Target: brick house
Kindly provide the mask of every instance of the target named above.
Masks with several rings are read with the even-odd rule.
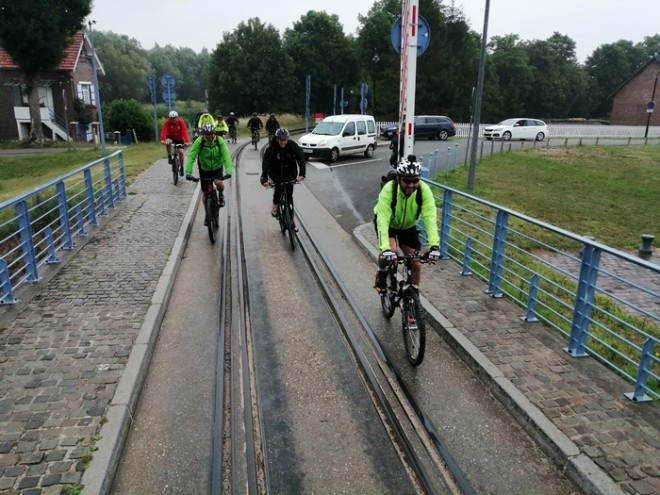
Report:
[[[47,139],[60,140],[68,140],[70,136],[78,136],[74,99],[79,98],[89,105],[96,105],[96,97],[91,56],[91,47],[84,33],[80,32],[73,36],[71,43],[65,52],[63,60],[54,71],[41,74],[39,90],[42,124],[44,135]],[[30,116],[23,74],[7,52],[0,46],[0,140],[20,140],[28,138],[30,129]],[[96,61],[99,71],[103,74],[102,67],[97,57]],[[87,140],[92,136],[86,136],[83,140]]]
[[[623,125],[646,126],[648,121],[650,126],[660,126],[660,108],[656,107],[649,120],[649,114],[647,110],[647,104],[653,99],[660,100],[660,83],[659,79],[660,69],[660,56],[656,55],[652,57],[611,94],[609,98],[612,102],[612,108],[610,121],[611,125]]]

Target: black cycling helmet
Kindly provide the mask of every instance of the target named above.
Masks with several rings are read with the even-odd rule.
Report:
[[[278,128],[275,133],[275,137],[278,139],[288,139],[290,134],[288,130],[285,128]]]
[[[252,117],[257,117],[258,113],[257,115],[257,112],[253,112],[252,115]]]
[[[403,177],[413,177],[421,175],[421,164],[416,161],[416,155],[408,155],[408,158],[402,158],[398,164],[396,170],[398,176]]]

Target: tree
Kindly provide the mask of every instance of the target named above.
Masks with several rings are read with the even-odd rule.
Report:
[[[83,28],[85,17],[91,12],[91,0],[32,0],[28,1],[0,0],[0,43],[24,73],[29,105],[31,121],[30,141],[44,142],[40,113],[38,92],[40,75],[54,70],[64,58],[65,50],[69,46],[72,36]]]
[[[131,129],[135,130],[136,135],[140,141],[151,141],[153,137],[153,121],[149,111],[144,108],[138,101],[131,99],[117,99],[108,105],[107,118],[110,128],[112,129],[124,131]]]
[[[311,110],[333,114],[334,84],[338,88],[343,84],[346,93],[356,88],[360,71],[354,44],[345,35],[338,16],[310,10],[297,21],[291,29],[287,29],[284,34],[284,48],[294,62],[294,74],[300,88],[304,88],[307,75],[311,75],[312,87],[310,102]],[[299,91],[295,103],[295,110],[300,113],[304,112],[305,95],[304,91]]]
[[[99,83],[105,101],[109,102],[122,98],[126,99],[130,98],[143,102],[149,102],[148,82],[148,76],[153,74],[153,69],[149,61],[147,51],[143,49],[138,41],[125,35],[121,35],[110,32],[104,32],[94,31],[95,49],[104,66],[105,74]]]
[[[293,62],[288,54],[284,51],[279,33],[271,24],[267,26],[256,17],[240,23],[233,33],[224,33],[224,39],[212,53],[209,68],[209,109],[215,113],[233,111],[239,115],[246,115],[255,112],[280,112],[290,110],[292,97],[297,92],[299,87],[293,75]]]

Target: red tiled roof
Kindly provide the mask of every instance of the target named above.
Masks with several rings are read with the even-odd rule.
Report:
[[[82,45],[84,37],[82,32],[78,32],[72,37],[72,41],[66,50],[63,59],[56,69],[57,70],[68,71],[72,71],[75,67]],[[11,56],[0,46],[0,68],[3,69],[20,69],[14,62]]]

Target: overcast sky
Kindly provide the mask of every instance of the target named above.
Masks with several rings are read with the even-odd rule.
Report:
[[[354,34],[359,26],[358,14],[367,15],[375,0],[278,0],[216,0],[199,2],[182,0],[160,0],[156,2],[132,0],[95,0],[90,18],[96,21],[95,29],[127,35],[138,40],[145,49],[171,44],[176,47],[188,47],[199,53],[203,47],[213,50],[222,39],[222,32],[232,32],[241,22],[257,16],[264,23],[271,24],[282,33],[309,10],[324,11],[329,14],[337,14],[345,32]],[[490,0],[488,37],[515,33],[523,40],[546,39],[555,31],[568,36],[576,42],[576,56],[582,63],[599,45],[623,39],[638,43],[645,37],[660,34],[660,0],[654,0],[545,0]],[[486,0],[455,0],[455,6],[462,7],[472,30],[482,32]],[[444,0],[444,4],[450,4],[452,0]]]

